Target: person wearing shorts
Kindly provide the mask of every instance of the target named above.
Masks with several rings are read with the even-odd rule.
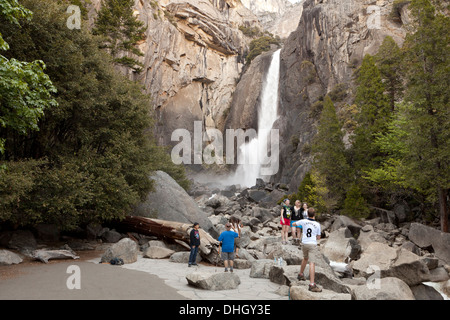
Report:
[[[316,292],[321,292],[322,290],[315,283],[315,263],[318,259],[319,255],[317,244],[317,240],[319,240],[321,236],[321,228],[319,223],[315,219],[315,212],[314,208],[308,208],[308,218],[299,221],[294,224],[302,229],[302,245],[303,259],[301,264],[301,268],[298,277],[299,280],[306,280],[303,274],[307,264],[309,261],[309,272],[310,278],[309,291]]]
[[[295,203],[294,207],[292,208],[291,223],[291,230],[292,240],[294,245],[300,243],[300,235],[301,233],[300,228],[293,224],[295,223],[303,218],[301,214],[301,204],[299,200],[296,200]]]
[[[230,266],[230,272],[233,272],[233,266],[235,255],[234,251],[235,245],[234,243],[235,239],[239,237],[239,234],[231,230],[231,223],[228,222],[225,226],[226,230],[221,233],[218,239],[219,242],[221,242],[221,253],[221,257],[224,262],[225,272],[228,272],[228,266]],[[219,249],[220,252],[220,246]]]
[[[281,236],[282,244],[287,244],[288,242],[288,235],[289,231],[292,208],[290,205],[290,201],[289,199],[285,199],[281,210],[280,222],[282,226]]]

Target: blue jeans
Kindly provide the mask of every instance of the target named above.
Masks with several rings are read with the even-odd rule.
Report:
[[[189,264],[194,264],[196,263],[196,259],[198,251],[198,247],[200,246],[191,246],[191,249],[189,259]]]

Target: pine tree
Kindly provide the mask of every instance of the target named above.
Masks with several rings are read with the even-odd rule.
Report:
[[[370,212],[370,210],[366,201],[362,195],[360,189],[357,184],[352,184],[348,191],[344,202],[344,206],[342,212],[345,215],[356,218],[367,218]]]
[[[357,77],[356,82],[357,86],[355,99],[355,103],[360,110],[356,116],[357,126],[354,133],[352,146],[354,166],[356,170],[356,176],[361,177],[365,170],[375,167],[378,165],[382,158],[380,151],[374,143],[375,135],[380,133],[385,132],[391,110],[388,98],[384,93],[385,87],[382,80],[380,71],[375,64],[374,58],[370,55],[366,55],[363,60],[360,68],[357,72]]]
[[[138,20],[133,14],[134,0],[102,0],[102,6],[95,23],[95,27],[92,32],[98,35],[102,35],[105,39],[102,46],[108,49],[113,57],[116,63],[132,68],[135,72],[140,72],[143,65],[132,56],[143,56],[143,54],[136,46],[138,42],[144,38],[146,29],[143,22]],[[123,55],[124,52],[132,57]]]
[[[345,153],[345,146],[343,140],[344,134],[342,130],[342,126],[337,116],[335,106],[328,95],[324,98],[323,109],[320,118],[318,128],[318,132],[313,143],[312,150],[314,153],[314,167],[325,180],[325,184],[330,193],[330,198],[334,198],[338,202],[342,201],[344,195],[349,181],[350,172]]]
[[[450,186],[450,91],[450,51],[448,47],[450,40],[450,18],[438,12],[429,0],[413,0],[409,6],[413,20],[414,31],[408,34],[405,41],[407,72],[406,78],[407,84],[405,95],[405,100],[408,104],[404,111],[407,118],[404,127],[407,134],[405,141],[407,149],[405,160],[406,176],[410,184],[416,188],[424,191],[437,201],[439,207],[441,226],[442,231],[448,232],[448,218],[449,206],[448,201]]]
[[[390,105],[393,111],[395,108],[395,102],[401,99],[403,91],[403,79],[402,79],[404,67],[402,64],[402,51],[391,36],[386,36],[375,57],[376,63],[382,76],[387,92],[388,92]]]

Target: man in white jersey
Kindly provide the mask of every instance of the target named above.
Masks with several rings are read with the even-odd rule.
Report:
[[[302,230],[302,244],[303,258],[300,271],[298,278],[300,280],[306,280],[303,274],[305,268],[309,260],[309,270],[310,280],[309,291],[316,292],[321,292],[322,290],[316,285],[314,281],[315,275],[315,262],[319,253],[317,246],[317,242],[320,238],[321,232],[321,228],[319,223],[315,219],[315,212],[314,208],[308,208],[308,218],[295,222],[295,225],[300,227]]]

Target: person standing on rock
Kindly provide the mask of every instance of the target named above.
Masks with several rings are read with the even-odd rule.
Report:
[[[321,292],[322,290],[315,283],[315,263],[317,260],[319,253],[317,243],[321,236],[321,228],[319,223],[315,219],[315,208],[308,208],[308,218],[299,221],[294,224],[302,229],[302,243],[303,259],[301,265],[300,273],[298,275],[298,280],[306,280],[303,274],[307,264],[309,261],[309,272],[310,278],[309,291],[316,292]]]
[[[231,230],[232,225],[228,222],[225,226],[226,230],[221,233],[218,239],[219,242],[221,242],[219,249],[219,253],[221,256],[224,263],[225,268],[225,272],[228,272],[228,266],[230,266],[230,272],[233,272],[233,267],[235,255],[234,251],[235,243],[235,238],[239,238],[239,234]]]
[[[235,257],[239,259],[239,255],[238,255],[240,247],[241,230],[242,226],[241,221],[240,219],[234,216],[231,216],[229,221],[231,224],[231,231],[237,232],[239,236],[235,241]]]
[[[200,243],[199,223],[195,222],[193,226],[193,228],[190,233],[190,245],[191,249],[189,259],[188,267],[191,267],[192,265],[197,266],[196,259]]]
[[[306,202],[304,203],[303,204],[303,205],[301,209],[301,214],[302,218],[300,219],[308,219],[308,206]]]
[[[292,207],[290,205],[290,201],[289,199],[285,199],[282,207],[281,212],[280,222],[282,226],[281,236],[282,244],[287,244],[288,242],[288,236],[292,211]]]
[[[292,236],[293,244],[299,244],[300,242],[300,236],[301,232],[299,227],[295,226],[294,223],[302,219],[303,218],[301,213],[302,211],[301,204],[300,200],[296,200],[295,203],[294,207],[292,208],[291,225],[291,232]]]

